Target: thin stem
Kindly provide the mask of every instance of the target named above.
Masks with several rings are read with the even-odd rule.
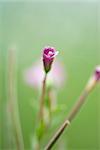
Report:
[[[65,120],[64,122],[55,134],[52,138],[48,144],[45,148],[45,150],[50,150],[56,142],[60,136],[63,132],[64,130],[70,123],[68,120]]]
[[[96,84],[95,80],[93,83],[93,86],[92,86],[88,88],[88,84],[82,94],[79,98],[77,103],[75,105],[72,110],[69,114],[67,118],[63,123],[60,128],[59,128],[55,134],[51,139],[47,146],[46,146],[45,150],[50,150],[54,145],[59,138],[62,134],[64,131],[67,126],[68,128],[68,126],[75,117],[76,115],[79,111],[81,107],[84,103],[86,99],[90,92]]]
[[[72,121],[78,112],[78,110],[79,112],[82,105],[83,105],[85,101],[87,96],[88,96],[89,92],[86,91],[85,90],[79,98],[72,110],[69,114],[67,118],[69,121],[70,123]]]
[[[15,81],[16,83],[15,78],[15,62],[16,64],[15,59],[15,51],[14,49],[10,49],[8,55],[9,53],[8,60],[8,94],[10,109],[11,117],[14,129],[14,132],[16,140],[16,145],[18,150],[22,150],[24,149],[24,145],[23,140],[21,129],[20,121],[18,109],[18,105],[16,92]]]
[[[43,80],[42,87],[42,88],[40,100],[40,106],[38,114],[39,119],[38,117],[38,123],[37,121],[38,126],[41,126],[41,123],[44,122],[44,116],[43,118],[44,112],[44,105],[45,99],[46,85],[47,74],[46,72]],[[36,137],[38,138],[38,143],[36,147],[34,148],[37,150],[41,149],[40,148],[40,141],[41,141],[40,137]],[[37,127],[36,126],[36,128],[37,128]],[[36,129],[36,131],[37,131],[37,130]]]
[[[47,74],[45,74],[42,86],[42,94],[40,100],[40,105],[39,116],[40,120],[43,120],[43,116],[44,106],[45,98],[46,84]]]

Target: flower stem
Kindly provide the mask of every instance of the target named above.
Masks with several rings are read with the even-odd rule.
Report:
[[[95,87],[96,83],[97,83],[96,80],[93,80],[92,84],[89,83],[91,82],[88,83],[85,89],[79,98],[78,101],[72,109],[72,110],[69,114],[67,118],[66,120],[65,118],[65,120],[62,124],[61,126],[54,135],[51,139],[47,146],[46,145],[45,150],[50,150],[54,145],[57,141],[64,131],[67,126],[68,128],[68,126],[75,117],[79,111],[81,107],[84,103],[91,90]]]
[[[40,100],[40,104],[39,117],[40,120],[43,120],[43,116],[44,106],[45,97],[46,85],[47,73],[45,73],[45,74],[42,86],[42,94]]]

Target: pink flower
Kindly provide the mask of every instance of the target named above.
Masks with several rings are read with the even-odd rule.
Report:
[[[95,72],[95,78],[98,82],[100,79],[100,65],[96,67]]]
[[[49,71],[50,71],[52,63],[55,57],[58,53],[58,51],[56,51],[54,47],[48,47],[50,46],[46,47],[43,49],[43,59],[44,69],[47,74]]]
[[[43,66],[41,61],[39,62],[38,60],[37,62],[33,64],[34,65],[24,71],[24,79],[26,83],[27,84],[32,87],[37,88],[41,88],[44,75]],[[51,85],[57,88],[62,86],[65,82],[66,77],[65,76],[66,73],[65,72],[64,66],[58,61],[57,60],[53,63],[52,68],[52,70],[48,73],[47,82],[47,86],[50,85]]]

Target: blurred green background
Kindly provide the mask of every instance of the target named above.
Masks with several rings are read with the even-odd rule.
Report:
[[[9,87],[7,80],[7,67],[8,63],[7,61],[8,51],[12,46],[16,47],[17,67],[16,73],[17,83],[16,89],[19,106],[21,123],[23,135],[24,139],[25,149],[31,149],[31,139],[34,132],[34,124],[36,120],[35,115],[35,111],[31,105],[32,101],[36,104],[39,104],[33,100],[38,101],[38,95],[35,90],[31,88],[26,85],[23,79],[23,71],[30,66],[39,58],[41,54],[41,50],[45,45],[49,45],[53,46],[60,51],[58,58],[64,63],[66,71],[67,76],[67,81],[58,94],[58,105],[64,104],[64,108],[55,116],[55,122],[49,131],[43,143],[43,146],[47,144],[47,142],[55,131],[63,121],[72,107],[74,103],[77,99],[96,65],[100,63],[99,34],[99,23],[100,25],[99,16],[99,2],[94,1],[50,1],[36,1],[27,2],[20,1],[16,2],[4,1],[6,2],[0,1],[0,149],[4,150],[8,149],[7,144],[8,139],[7,132],[8,132],[7,125],[7,120],[5,108],[8,99],[7,96],[7,90]],[[63,141],[66,143],[64,147],[65,150],[99,150],[100,148],[100,92],[100,85],[98,85],[90,95],[87,99],[87,103],[68,129],[59,140],[53,149],[57,149],[57,144]]]

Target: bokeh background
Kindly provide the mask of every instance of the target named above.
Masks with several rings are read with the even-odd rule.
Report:
[[[99,2],[95,1],[59,1],[19,1],[0,1],[0,149],[3,150],[9,149],[9,130],[7,126],[7,115],[6,106],[8,99],[8,93],[9,85],[7,80],[8,72],[8,57],[10,48],[15,47],[16,49],[16,57],[17,61],[16,78],[17,81],[16,88],[21,124],[25,147],[25,149],[31,149],[31,139],[34,132],[34,125],[36,120],[35,116],[35,112],[34,108],[32,104],[36,105],[39,97],[39,93],[35,90],[26,85],[23,79],[23,71],[32,65],[35,61],[41,57],[41,49],[46,45],[50,45],[55,47],[60,52],[58,57],[63,63],[65,67],[65,71],[67,75],[67,79],[66,83],[58,92],[58,106],[63,105],[65,109],[61,108],[54,117],[54,123],[49,130],[45,138],[42,146],[44,147],[49,139],[65,118],[80,94],[92,72],[96,65],[100,63],[100,54],[99,35],[100,31],[99,24],[100,26],[99,13]],[[70,150],[100,150],[100,85],[98,85],[90,95],[87,99],[87,102],[82,110],[73,122],[72,124],[59,140],[59,142],[55,145],[54,149],[57,149],[57,144],[58,144],[64,141],[66,143],[59,149]]]

